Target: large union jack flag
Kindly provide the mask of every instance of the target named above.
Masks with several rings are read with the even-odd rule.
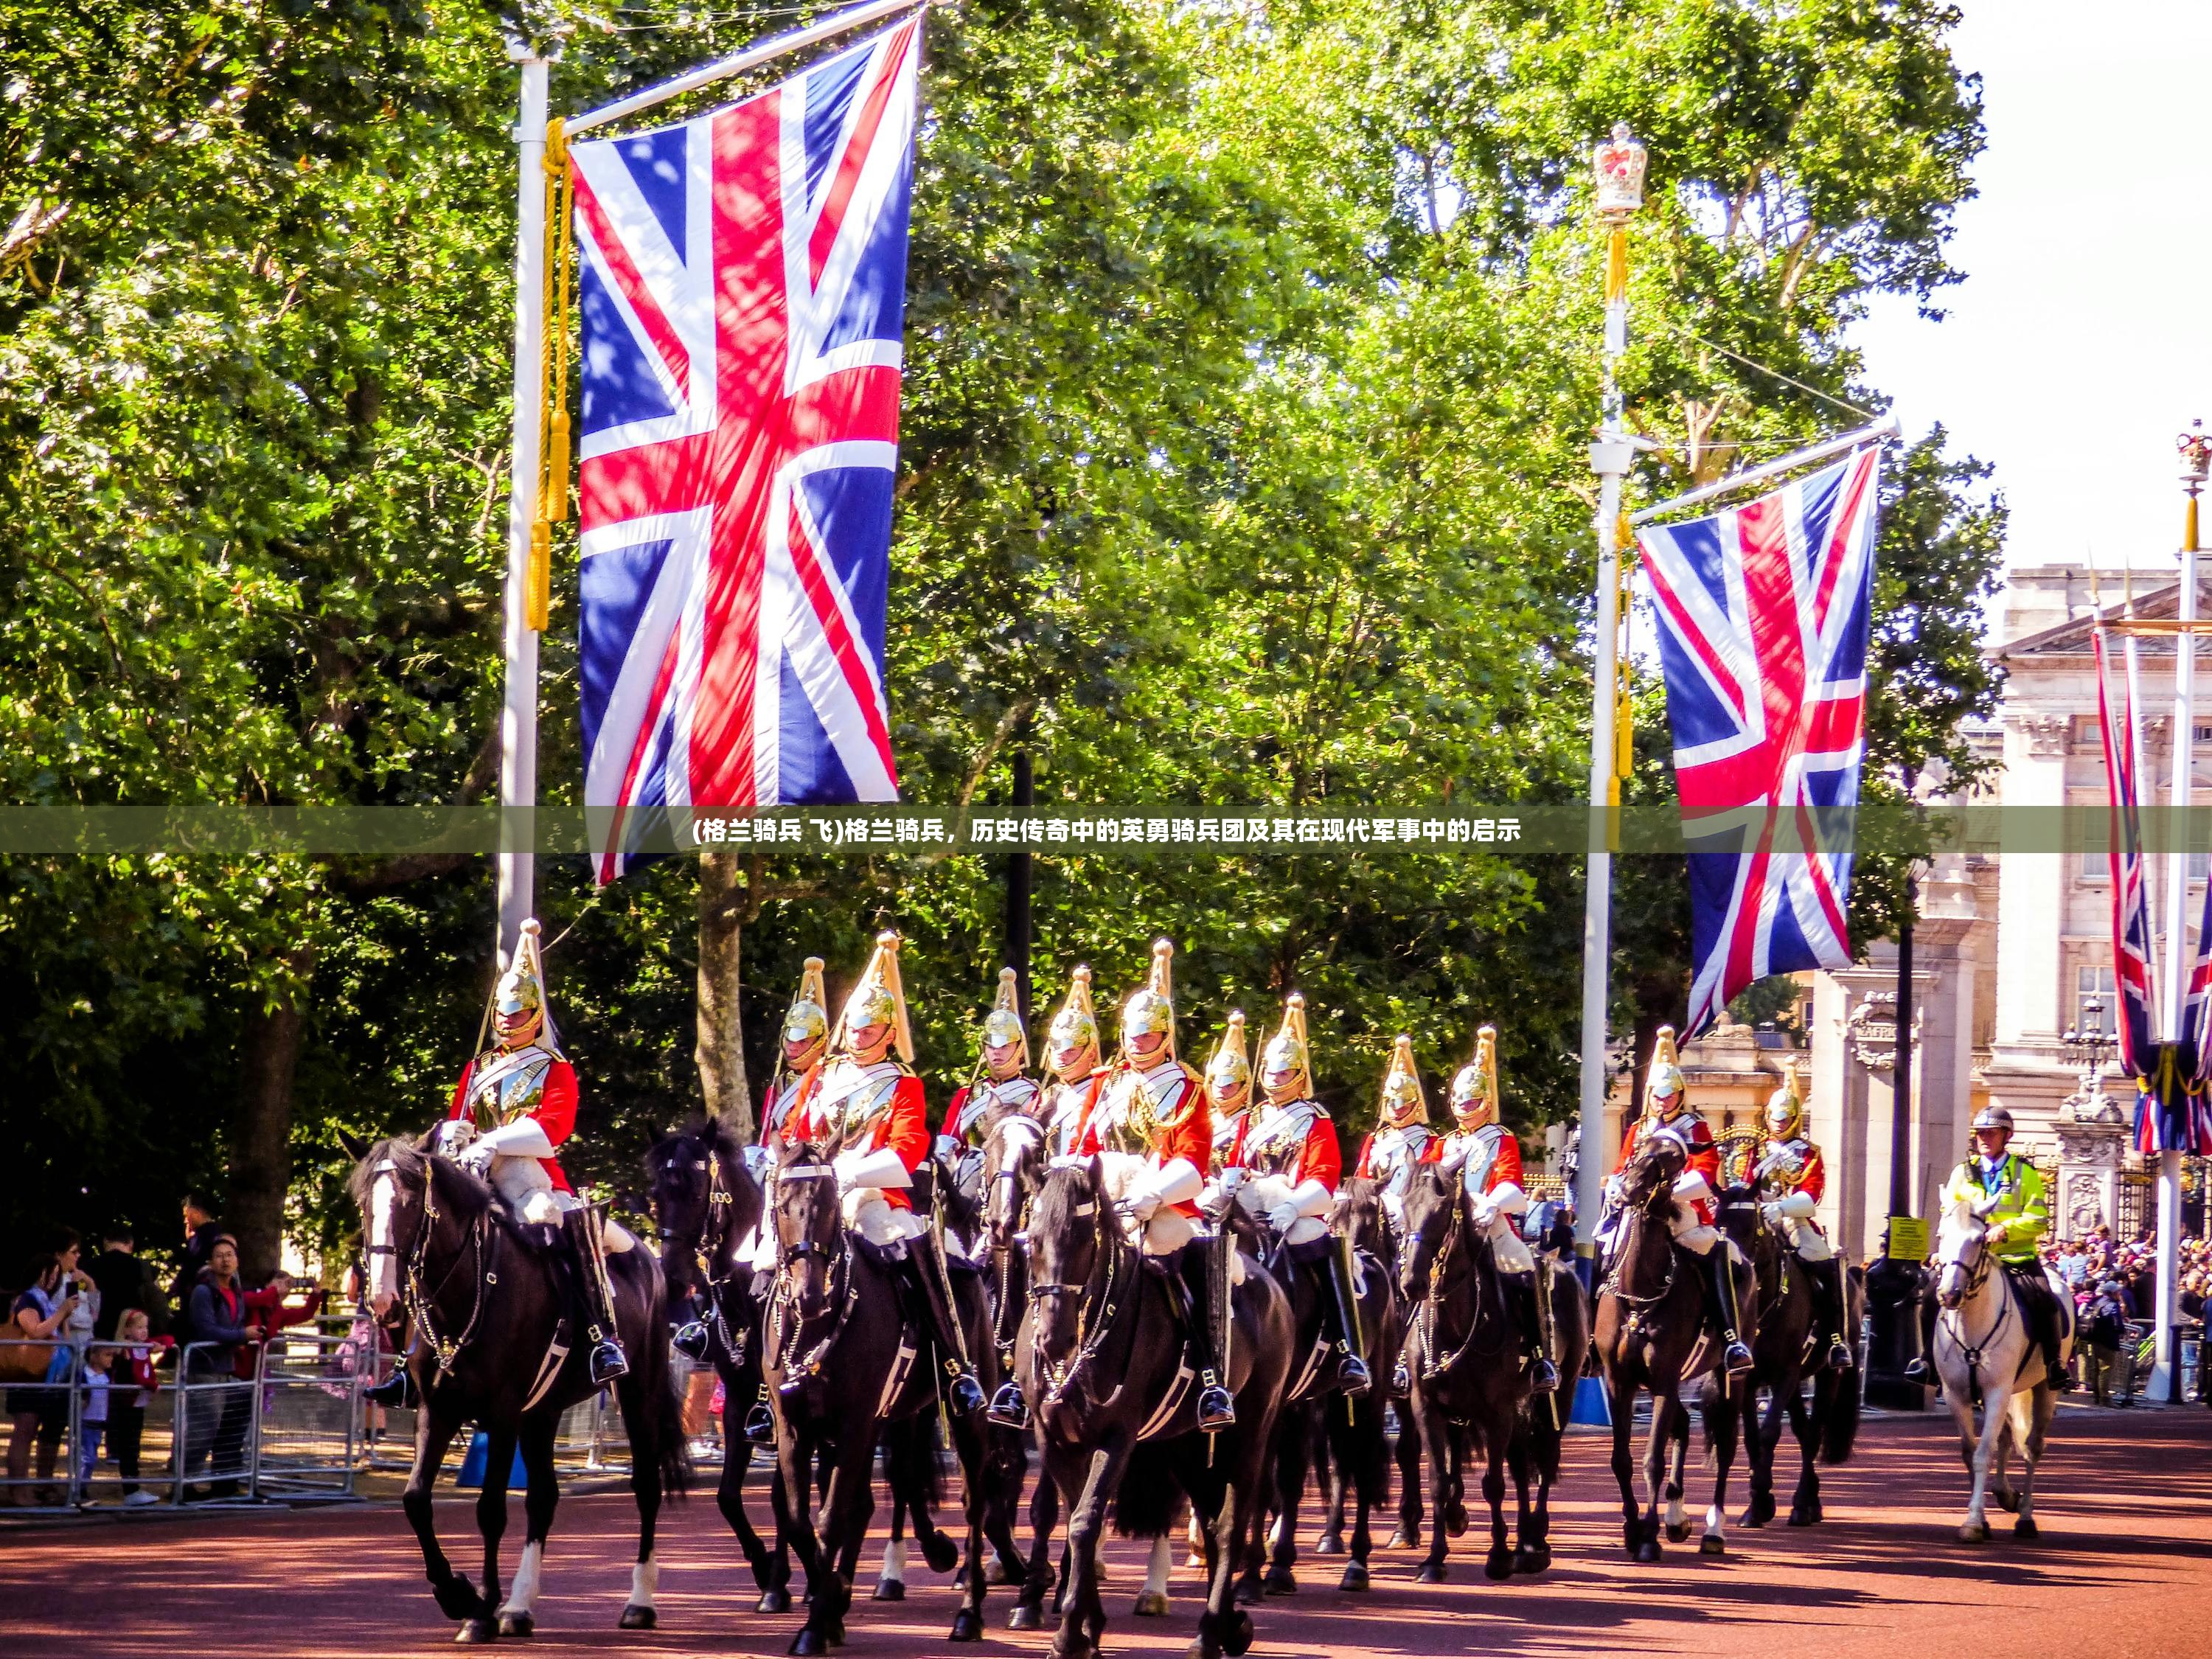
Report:
[[[883,671],[920,28],[918,15],[746,101],[665,129],[573,146],[582,324],[580,691],[596,875],[603,884],[619,876],[645,811],[896,799]]]
[[[1870,447],[1809,477],[1716,516],[1644,530],[1640,542],[1655,602],[1681,808],[1689,836],[1694,969],[1686,1031],[1704,1030],[1746,986],[1770,974],[1850,963],[1845,910],[1851,863],[1847,811],[1857,804],[1863,751],[1879,453]]]

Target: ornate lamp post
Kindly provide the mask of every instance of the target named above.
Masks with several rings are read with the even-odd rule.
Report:
[[[2094,996],[2081,1005],[2080,1013],[2086,1023],[2080,1029],[2070,1027],[2061,1034],[2061,1041],[2081,1066],[2081,1087],[2069,1104],[2077,1122],[2118,1123],[2122,1120],[2119,1108],[2103,1091],[2106,1066],[2117,1048],[2112,1035],[2103,1021],[2104,1007],[2100,998]]]

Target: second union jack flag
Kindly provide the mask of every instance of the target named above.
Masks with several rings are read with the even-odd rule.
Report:
[[[1644,530],[1640,542],[1655,602],[1680,803],[1689,836],[1694,966],[1686,1030],[1700,1031],[1747,986],[1771,974],[1850,964],[1845,913],[1851,864],[1849,818],[1858,800],[1863,743],[1879,453],[1871,447],[1797,483],[1712,517]]]
[[[2104,628],[2100,624],[2092,635],[2098,682],[2098,708],[2108,784],[2109,832],[2107,859],[2111,883],[2112,929],[2118,1006],[2113,1012],[2119,1061],[2127,1076],[2141,1078],[2149,1072],[2155,1058],[2150,954],[2152,945],[2136,784],[2136,740],[2131,685],[2123,684],[2116,710],[2108,674]]]
[[[897,799],[883,672],[920,30],[918,16],[828,58],[758,96],[674,126],[572,147],[582,320],[580,695],[598,879],[616,878],[647,809],[734,808]]]

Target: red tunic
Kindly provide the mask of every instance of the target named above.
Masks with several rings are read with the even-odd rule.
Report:
[[[1709,1187],[1717,1189],[1719,1181],[1719,1153],[1710,1128],[1694,1111],[1686,1109],[1662,1127],[1665,1133],[1684,1143],[1689,1153],[1684,1173],[1702,1173]],[[1646,1138],[1648,1117],[1637,1119],[1625,1137],[1614,1172],[1620,1173],[1638,1153]],[[1693,1206],[1702,1224],[1712,1224],[1717,1212],[1713,1200],[1700,1200]]]
[[[1786,1192],[1808,1194],[1817,1204],[1825,1193],[1825,1165],[1818,1146],[1799,1138],[1782,1144],[1770,1139],[1766,1144],[1769,1155],[1780,1145],[1797,1149],[1801,1161],[1795,1173],[1778,1169],[1770,1172],[1765,1179],[1773,1186]]]
[[[1203,1175],[1212,1155],[1212,1127],[1210,1103],[1200,1079],[1187,1067],[1170,1060],[1182,1073],[1182,1090],[1163,1104],[1169,1115],[1181,1109],[1181,1115],[1156,1131],[1145,1149],[1155,1170],[1163,1169],[1177,1158],[1185,1159]],[[1103,1133],[1111,1133],[1111,1127],[1099,1122],[1101,1104],[1112,1091],[1093,1085],[1070,1140],[1074,1156],[1091,1158],[1107,1149]],[[1181,1213],[1194,1218],[1200,1213],[1194,1199],[1171,1206]]]
[[[1263,1173],[1279,1174],[1295,1186],[1309,1180],[1318,1180],[1331,1194],[1335,1191],[1343,1175],[1340,1150],[1334,1122],[1316,1105],[1305,1133],[1294,1156],[1281,1158],[1267,1140],[1264,1123],[1261,1127],[1263,1151],[1270,1166]],[[1248,1153],[1253,1130],[1249,1114],[1247,1125],[1226,1164],[1250,1167]]]
[[[572,1063],[556,1057],[547,1070],[538,1105],[527,1115],[539,1125],[551,1147],[558,1149],[573,1133],[578,1104],[578,1085]],[[465,1066],[454,1091],[448,1115],[449,1121],[468,1116],[466,1098],[481,1055]],[[574,1189],[555,1157],[538,1158],[555,1190],[573,1194]]]
[[[927,1121],[925,1090],[920,1078],[907,1073],[898,1078],[888,1106],[878,1112],[869,1127],[866,1139],[842,1150],[875,1151],[889,1146],[896,1154],[910,1175],[928,1154],[933,1141]],[[817,1101],[818,1086],[806,1088],[789,1121],[795,1127],[786,1133],[822,1145],[839,1132]],[[911,1209],[911,1201],[905,1189],[881,1188],[881,1197],[895,1208]],[[809,1076],[809,1085],[818,1085],[820,1073]]]

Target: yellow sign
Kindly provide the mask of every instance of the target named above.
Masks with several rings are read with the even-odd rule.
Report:
[[[1905,1216],[1891,1216],[1888,1219],[1888,1244],[1887,1253],[1889,1259],[1919,1263],[1925,1260],[1929,1248],[1929,1224],[1925,1218]]]

